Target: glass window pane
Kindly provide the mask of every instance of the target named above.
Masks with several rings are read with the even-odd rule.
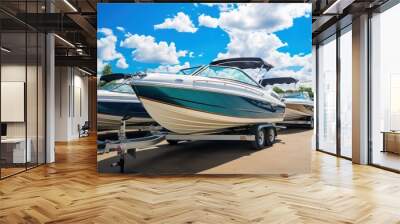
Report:
[[[38,84],[38,137],[38,164],[42,164],[45,163],[45,106],[45,56],[46,58],[45,49],[45,36],[43,33],[39,33],[38,38],[38,76],[37,80]]]
[[[3,130],[1,142],[1,169],[2,177],[8,176],[25,170],[26,161],[30,159],[30,151],[26,149],[27,144],[29,149],[30,143],[26,141],[25,99],[26,83],[26,32],[3,32],[1,35],[1,47],[8,50],[1,50],[1,108],[1,122],[3,126]]]
[[[400,52],[400,45],[397,43],[400,38],[400,34],[397,29],[393,29],[400,20],[400,4],[399,4],[380,14],[377,14],[372,17],[372,56],[372,69],[371,86],[372,90],[371,101],[371,117],[372,123],[371,127],[372,139],[372,163],[393,169],[400,170],[400,120],[399,101],[398,96],[400,96],[400,69],[398,57],[398,52]],[[384,136],[383,132],[387,132]]]
[[[340,77],[340,104],[341,136],[341,155],[347,157],[352,158],[352,34],[351,29],[341,35],[340,40],[340,70],[341,68]]]
[[[38,115],[38,110],[37,106],[38,102],[37,97],[38,99],[38,86],[37,88],[38,80],[38,66],[37,68],[38,60],[38,48],[37,50],[38,42],[38,36],[36,32],[28,32],[27,35],[27,73],[26,87],[27,89],[26,100],[27,108],[26,106],[27,116],[27,141],[29,145],[27,149],[31,152],[27,154],[30,157],[27,164],[28,168],[33,167],[37,165],[38,151],[37,135],[38,129],[38,121],[37,117]]]
[[[336,153],[336,40],[334,35],[330,40],[326,42],[321,44],[318,49],[318,90],[319,88],[318,97],[318,113],[319,119],[318,126],[318,145],[320,150],[326,151],[332,153]]]

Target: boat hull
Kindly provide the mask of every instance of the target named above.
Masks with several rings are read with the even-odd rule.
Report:
[[[119,129],[121,125],[121,121],[123,117],[124,116],[117,116],[106,114],[98,113],[97,116],[97,122],[98,130],[110,130]],[[154,120],[149,117],[132,117],[126,120],[126,125],[129,126],[136,125],[149,124],[154,122]]]
[[[287,121],[299,120],[308,119],[314,116],[313,107],[312,105],[300,103],[291,103],[287,102],[286,104],[286,108],[284,120]]]
[[[285,108],[281,105],[271,103],[267,101],[259,100],[243,96],[218,92],[210,90],[171,86],[142,84],[138,83],[133,86],[137,95],[152,118],[165,128],[175,133],[184,134],[202,133],[223,131],[230,128],[245,126],[262,123],[272,123],[282,121]]]
[[[109,92],[102,91],[98,96],[99,97],[97,105],[97,121],[99,130],[112,129],[117,129],[120,127],[122,118],[126,120],[126,125],[136,125],[155,122],[146,111],[142,104],[134,94],[121,94]]]

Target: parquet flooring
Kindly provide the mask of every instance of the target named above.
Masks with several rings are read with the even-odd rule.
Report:
[[[95,138],[91,137],[80,141],[57,145],[57,163],[40,167],[7,179],[0,181],[0,223],[400,223],[400,175],[368,166],[351,165],[351,162],[318,152],[313,152],[312,173],[300,175],[280,176],[203,176],[165,177],[143,177],[131,175],[101,175],[96,172],[96,151]]]

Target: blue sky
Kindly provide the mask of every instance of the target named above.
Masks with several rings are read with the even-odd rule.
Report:
[[[180,68],[205,64],[217,59],[233,57],[261,57],[276,67],[271,72],[271,76],[294,76],[305,82],[310,80],[311,72],[311,4],[202,4],[180,3],[146,3],[139,4],[127,3],[109,4],[101,2],[98,6],[98,72],[107,64],[111,65],[113,72],[131,73],[145,70],[165,72],[173,72]]]

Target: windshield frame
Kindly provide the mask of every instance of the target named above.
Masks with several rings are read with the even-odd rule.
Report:
[[[244,71],[238,68],[229,66],[211,65],[207,65],[205,66],[201,66],[203,67],[195,71],[192,75],[193,76],[198,76],[201,72],[210,67],[214,67],[225,68],[233,69],[243,73],[246,76],[256,84],[257,85],[253,85],[245,82],[237,81],[239,80],[230,79],[215,77],[206,77],[211,79],[213,78],[218,79],[231,81],[250,86],[259,88],[264,89],[259,83]]]
[[[202,69],[200,68],[204,66],[195,66],[193,67],[192,67],[181,69],[177,72],[177,74],[188,75],[190,76],[191,75],[195,73],[200,69]],[[191,73],[189,74],[185,74],[184,72],[181,71],[189,70],[190,69],[196,69]]]
[[[114,81],[118,81],[116,80],[114,80],[110,82],[104,84],[104,85],[99,88],[99,90],[109,91],[112,92],[128,94],[133,94],[135,93],[133,87],[126,83],[127,82],[116,83]],[[132,90],[132,92],[124,92],[119,91],[115,90],[122,86],[125,85],[131,88]],[[103,87],[107,85],[113,85],[111,89],[107,89]],[[112,82],[113,82],[114,82],[113,84]]]

